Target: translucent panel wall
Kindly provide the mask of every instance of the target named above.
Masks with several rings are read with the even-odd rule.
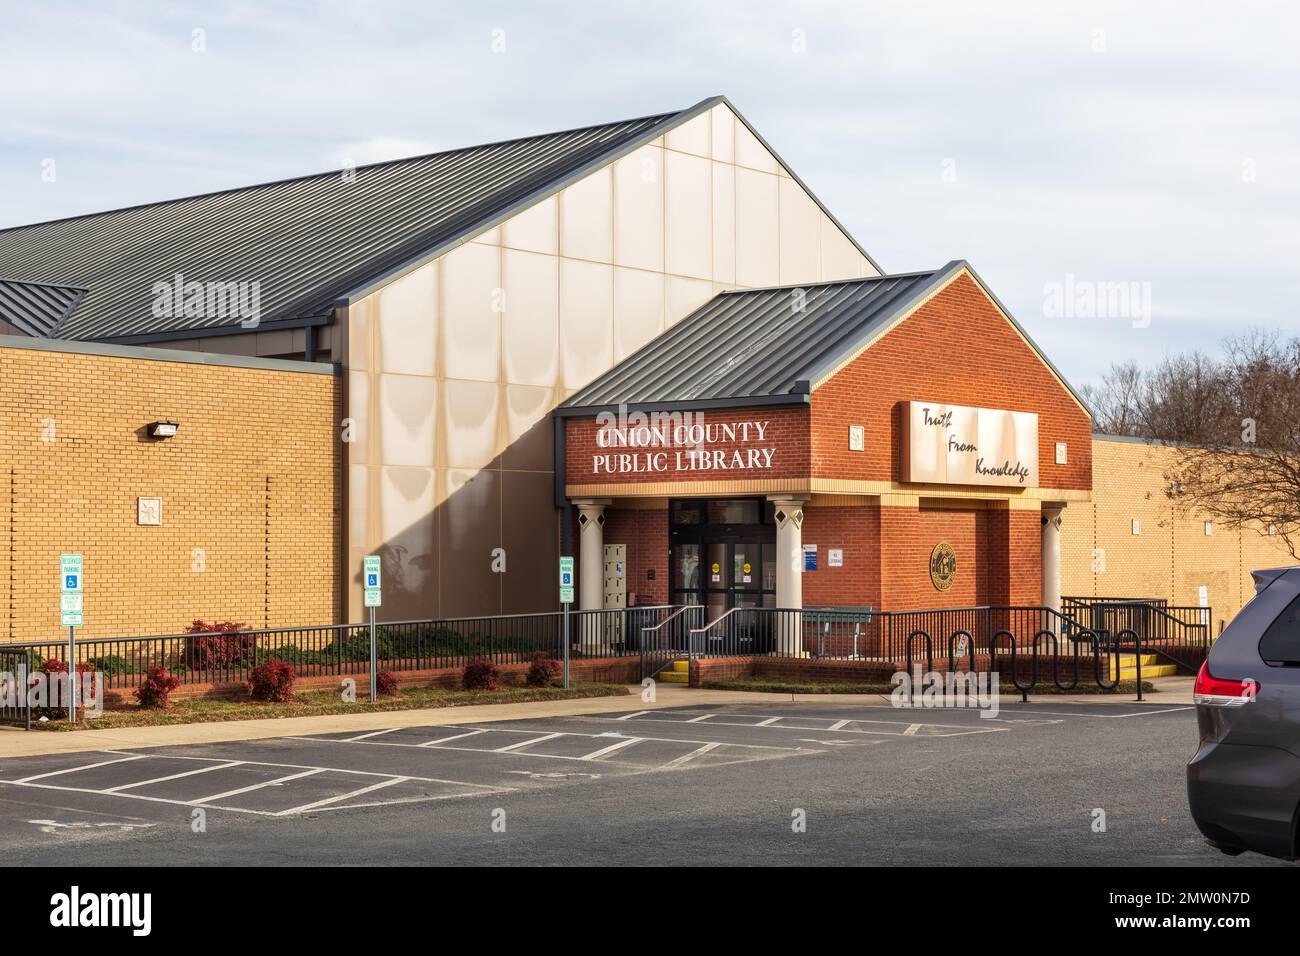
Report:
[[[359,568],[363,554],[383,554],[386,585],[381,619],[390,620],[551,610],[559,534],[553,502],[553,439],[549,414],[554,406],[723,290],[873,275],[876,270],[727,106],[718,106],[353,305],[347,338],[349,466],[348,516],[349,620],[362,620]]]

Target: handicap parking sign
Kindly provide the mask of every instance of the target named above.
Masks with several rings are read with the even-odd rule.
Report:
[[[365,586],[368,588],[375,588],[380,587],[379,580],[379,574],[371,572],[366,574],[366,582]]]
[[[65,576],[64,590],[70,591],[74,591],[78,589],[78,576],[74,574],[70,574]]]

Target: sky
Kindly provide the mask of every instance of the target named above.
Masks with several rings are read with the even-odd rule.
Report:
[[[1282,3],[1100,2],[656,2],[126,3],[5,0],[0,39],[0,228],[403,156],[679,109],[724,93],[888,273],[925,269],[966,258],[1073,384],[1094,383],[1111,363],[1133,359],[1148,365],[1170,351],[1217,350],[1222,339],[1254,325],[1300,335],[1300,56],[1300,6]]]

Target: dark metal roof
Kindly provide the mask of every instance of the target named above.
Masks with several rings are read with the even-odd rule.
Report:
[[[59,285],[36,284],[0,278],[0,320],[33,337],[48,337],[86,293],[85,289]]]
[[[683,111],[359,167],[354,178],[334,172],[38,224],[0,230],[0,276],[26,283],[76,285],[90,290],[56,329],[48,324],[49,311],[23,312],[35,334],[74,339],[120,340],[238,325],[238,317],[155,317],[153,284],[182,274],[187,282],[259,282],[261,327],[328,314],[336,301],[432,249],[448,247],[490,227],[493,218],[522,208],[557,190],[558,184],[605,164],[721,101],[716,97]]]
[[[907,316],[958,274],[968,273],[1090,418],[1095,417],[1086,403],[966,260],[954,260],[938,270],[722,293],[568,399],[553,412],[560,417],[578,416],[616,407],[701,408],[803,402],[822,383],[896,321]]]
[[[949,274],[950,267],[937,271],[722,293],[564,402],[563,409],[651,404],[766,399],[806,395],[819,377],[868,341],[880,328],[909,309]]]

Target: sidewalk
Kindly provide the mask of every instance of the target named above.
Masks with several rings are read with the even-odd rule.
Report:
[[[68,732],[0,730],[0,759],[97,750],[118,750],[263,739],[267,738],[419,726],[435,726],[558,717],[626,711],[684,708],[723,704],[751,704],[769,707],[796,704],[852,704],[862,707],[890,707],[888,694],[835,694],[791,695],[760,692],[693,690],[682,686],[659,684],[654,704],[641,701],[639,685],[626,696],[288,718],[230,721]],[[1172,677],[1152,680],[1159,691],[1138,704],[1132,694],[1031,695],[1029,704],[1049,708],[1066,704],[1190,705],[1194,678]],[[1019,703],[1018,697],[1003,695],[1003,704]]]

